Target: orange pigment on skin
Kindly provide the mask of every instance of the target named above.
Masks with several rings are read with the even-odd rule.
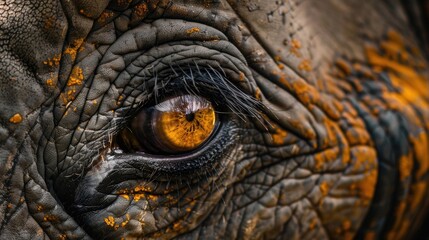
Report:
[[[148,12],[148,8],[147,3],[141,3],[137,5],[136,5],[134,9],[134,13],[139,17],[144,17],[146,16]]]
[[[403,89],[402,96],[414,104],[420,104],[425,103],[422,107],[428,107],[425,101],[419,100],[422,96],[428,97],[428,93],[429,85],[428,76],[424,76],[416,71],[423,66],[417,63],[409,60],[408,49],[407,49],[401,36],[396,31],[389,31],[387,40],[382,43],[380,47],[384,50],[384,54],[380,54],[374,46],[366,46],[366,55],[370,64],[375,68],[378,68],[382,70],[388,71],[392,81],[396,86]]]
[[[304,60],[298,65],[298,69],[302,71],[310,72],[312,70],[311,61],[307,59],[305,60]]]
[[[85,12],[85,10],[84,9],[80,9],[79,12],[80,14],[86,17],[90,18],[93,16],[89,13]]]
[[[191,34],[200,32],[200,29],[198,27],[194,27],[192,28],[191,28],[187,30],[186,29],[187,34]]]
[[[56,84],[58,77],[56,74],[52,73],[50,74],[50,78],[45,81],[47,82],[45,82],[48,87],[52,87]]]
[[[58,218],[55,216],[50,214],[46,214],[43,219],[44,222],[54,222],[58,221]]]
[[[336,66],[347,75],[350,75],[352,73],[352,69],[348,62],[343,59],[338,59],[335,63]]]
[[[51,67],[54,67],[59,66],[61,60],[62,54],[56,54],[51,58],[50,58],[43,62],[46,66],[47,65]]]
[[[413,167],[414,163],[414,159],[412,153],[411,155],[411,151],[409,154],[401,157],[399,161],[399,172],[400,178],[401,180],[405,180],[406,178],[410,177]]]
[[[9,120],[9,122],[14,123],[14,124],[21,123],[23,119],[21,115],[22,114],[17,113],[16,114],[12,116]]]
[[[326,182],[322,182],[319,187],[321,192],[323,196],[327,196],[327,195],[329,191],[329,187],[327,183]]]
[[[76,54],[77,56],[78,51],[82,51],[84,49],[80,47],[83,44],[84,40],[83,38],[79,38],[75,40],[74,41],[71,46],[67,47],[64,51],[64,54],[66,54],[70,56],[73,61],[76,59]]]
[[[339,156],[339,151],[338,147],[333,147],[335,148],[328,149],[322,152],[318,153],[314,155],[315,167],[315,169],[319,171],[323,169],[323,166],[330,163],[331,162],[335,161]]]
[[[116,192],[119,196],[127,200],[130,200],[132,196],[132,200],[136,202],[140,201],[142,199],[154,201],[157,201],[159,197],[157,195],[151,194],[149,193],[153,190],[149,187],[141,186],[137,186],[133,188],[135,189],[121,189]]]
[[[353,169],[357,171],[361,170],[361,168],[364,170],[368,170],[374,167],[373,165],[372,167],[372,161],[376,159],[376,151],[373,149],[366,146],[356,146],[352,148],[351,149],[352,159],[354,159]]]
[[[366,173],[364,179],[359,182],[357,186],[357,187],[359,190],[359,196],[363,199],[367,199],[369,202],[373,197],[373,196],[375,189],[375,184],[376,186],[378,172],[374,169],[375,170],[372,170],[368,173]]]
[[[317,225],[317,219],[312,219],[309,225],[309,229],[311,230],[315,229],[315,228]]]
[[[245,79],[245,74],[242,72],[240,72],[239,75],[239,79],[240,81],[244,81]]]
[[[106,218],[104,218],[104,222],[107,223],[105,224],[111,227],[114,227],[115,225],[115,218],[113,216],[109,216]]]
[[[67,83],[67,86],[72,86],[81,85],[84,79],[83,71],[82,68],[78,67],[77,67],[73,68],[73,69],[69,79]]]
[[[102,24],[108,22],[106,21],[114,16],[114,14],[112,11],[106,10],[105,10],[99,17],[97,20],[98,22]]]
[[[291,47],[289,49],[290,52],[294,55],[299,58],[302,57],[302,53],[301,55],[300,50],[302,46],[302,45],[300,41],[296,39],[292,39],[291,42]]]
[[[287,132],[284,130],[280,128],[277,128],[275,133],[270,136],[272,136],[272,140],[275,145],[283,145],[284,143],[284,141],[287,135]]]
[[[342,223],[343,229],[343,230],[347,231],[350,230],[351,226],[351,222],[347,220],[346,220]]]
[[[256,99],[260,101],[261,99],[262,101],[262,94],[260,89],[258,87],[255,91],[255,94],[254,95]]]

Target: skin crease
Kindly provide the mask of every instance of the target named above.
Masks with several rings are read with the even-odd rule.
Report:
[[[0,239],[336,239],[406,239],[425,235],[424,224],[428,207],[429,135],[429,71],[427,59],[427,22],[417,10],[424,1],[363,1],[354,0],[260,1],[256,0],[234,1],[104,0],[84,1],[28,0],[24,1],[8,0],[0,3]],[[161,84],[171,76],[178,76],[171,84],[183,84],[192,73],[201,95],[214,101],[225,98],[223,105],[238,106],[238,110],[222,117],[222,123],[209,142],[188,156],[166,156],[109,152],[109,147],[115,137],[141,109],[147,107],[158,91],[170,96],[168,84]],[[210,96],[211,86],[217,91]]]

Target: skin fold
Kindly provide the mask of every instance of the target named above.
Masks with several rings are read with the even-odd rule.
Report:
[[[429,202],[429,109],[428,26],[427,3],[423,1],[377,0],[362,1],[323,0],[268,0],[110,0],[5,0],[0,5],[0,239],[344,239],[410,239],[428,235],[424,228]],[[142,112],[166,98],[182,93],[202,96],[212,103],[219,116],[211,137],[197,150],[176,155],[156,152],[126,152],[113,147],[116,140]]]

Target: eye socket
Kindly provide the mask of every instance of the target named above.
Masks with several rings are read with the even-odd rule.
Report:
[[[183,95],[167,99],[162,102],[139,113],[132,121],[129,128],[124,129],[117,137],[117,143],[121,149],[131,152],[137,152],[141,151],[145,152],[177,154],[187,152],[197,149],[205,143],[211,136],[216,128],[218,119],[213,106],[211,102],[202,97],[193,95]]]

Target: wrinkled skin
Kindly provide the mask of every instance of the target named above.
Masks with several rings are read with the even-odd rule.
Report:
[[[0,178],[0,239],[136,239],[325,239],[378,238],[403,239],[420,234],[429,203],[429,89],[425,18],[420,1],[376,0],[239,1],[97,0],[90,1],[74,0],[7,0],[0,3]],[[221,73],[212,78],[212,86],[224,82],[238,97],[234,102],[243,112],[230,111],[222,119],[219,129],[209,142],[192,154],[168,157],[158,154],[110,152],[109,147],[115,137],[140,110],[148,106],[156,91],[167,91],[163,81],[171,76],[179,76],[174,82],[182,85],[180,76],[204,70]],[[236,96],[218,94],[218,99]]]

